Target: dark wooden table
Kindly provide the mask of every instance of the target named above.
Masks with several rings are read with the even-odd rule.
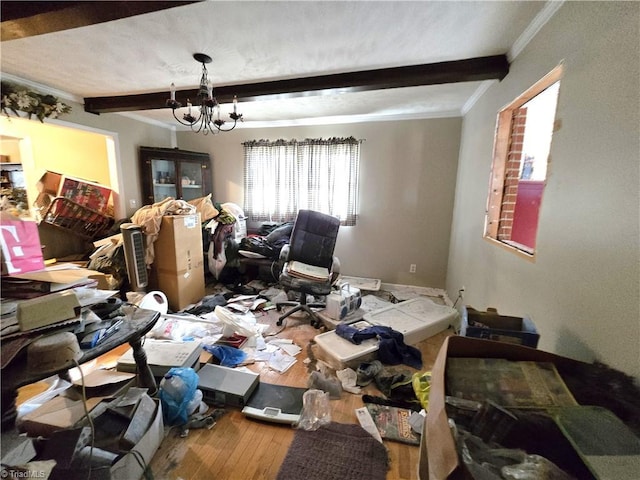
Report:
[[[160,316],[160,312],[132,307],[125,316],[123,323],[119,330],[94,348],[83,350],[83,354],[77,363],[82,364],[94,359],[127,342],[131,345],[138,370],[138,386],[149,388],[149,395],[154,395],[157,390],[156,382],[147,363],[147,358],[142,345],[143,338],[153,327]],[[65,375],[68,370],[67,366],[57,371],[37,372],[30,371],[27,366],[27,347],[22,349],[1,372],[1,422],[2,430],[13,428],[17,414],[16,401],[18,388],[37,382],[56,374]]]

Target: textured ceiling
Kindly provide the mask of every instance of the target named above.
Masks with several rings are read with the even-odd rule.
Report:
[[[295,2],[205,1],[108,22],[1,42],[1,70],[4,76],[27,80],[70,95],[76,99],[165,91],[173,81],[179,89],[197,87],[202,67],[191,57],[194,52],[203,52],[214,58],[208,66],[210,79],[217,85],[229,85],[449,61],[509,53],[546,6],[546,2],[500,1],[471,1],[349,2],[310,1]],[[458,115],[479,90],[482,81],[412,87],[353,93],[304,96],[300,98],[246,102],[239,105],[247,126],[432,117]],[[128,114],[175,126],[169,108]]]

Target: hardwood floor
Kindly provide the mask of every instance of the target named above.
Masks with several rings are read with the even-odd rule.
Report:
[[[176,428],[168,432],[150,465],[156,480],[199,480],[209,478],[225,480],[274,479],[292,441],[295,430],[290,426],[264,422],[246,418],[239,409],[229,408],[212,429],[201,429],[191,430],[187,438],[180,438]],[[297,361],[285,374],[279,374],[260,362],[248,367],[259,374],[263,382],[306,388],[308,379],[307,367],[304,361],[307,357],[307,346],[314,336],[322,332],[310,326],[304,319],[291,318],[283,331],[278,334],[278,338],[289,338],[304,350],[297,356]],[[419,447],[390,441],[384,441],[389,453],[390,463],[387,479],[417,479],[417,468],[419,457]],[[331,401],[332,421],[343,423],[358,423],[354,410],[363,406],[361,396],[343,392],[340,399]],[[449,330],[417,344],[423,354],[424,372],[429,370],[445,337],[453,333]],[[261,323],[270,323],[274,332],[277,314],[272,311],[257,319]],[[374,395],[381,395],[373,384],[362,391]],[[394,368],[415,372],[410,367],[400,366]]]
[[[192,429],[186,438],[180,438],[178,428],[165,428],[165,438],[152,460],[150,466],[155,480],[201,480],[205,479],[228,480],[275,479],[281,464],[293,439],[295,430],[292,426],[258,421],[245,417],[238,408],[225,408],[226,412],[212,429]],[[307,360],[307,347],[314,336],[325,331],[316,329],[303,318],[290,317],[283,329],[275,325],[278,315],[274,310],[258,316],[258,322],[272,325],[265,334],[279,332],[276,337],[290,339],[303,349],[297,356],[297,362],[285,373],[281,374],[269,369],[264,363],[256,363],[247,367],[260,374],[260,380],[268,383],[307,388],[308,375]],[[391,441],[384,441],[389,454],[390,464],[386,479],[391,480],[416,480],[419,456],[419,447]],[[358,424],[354,409],[364,406],[361,396],[343,392],[340,399],[331,401],[332,421],[343,423]],[[430,370],[444,338],[454,332],[448,330],[415,345],[422,351],[423,371]],[[99,358],[93,366],[87,365],[86,374],[91,368],[115,366],[116,361],[129,346],[121,346]],[[43,383],[25,386],[19,391],[18,404],[43,390]],[[364,394],[381,395],[373,383],[362,390]],[[414,372],[417,370],[401,365],[390,369]],[[200,358],[205,361],[207,353]]]

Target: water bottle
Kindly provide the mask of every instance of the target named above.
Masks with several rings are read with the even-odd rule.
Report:
[[[183,399],[187,392],[187,386],[183,380],[177,375],[168,374],[163,377],[160,383],[160,387],[166,394],[177,402],[180,403],[182,399]]]

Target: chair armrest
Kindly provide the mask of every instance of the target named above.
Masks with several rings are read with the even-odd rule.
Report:
[[[337,256],[333,256],[333,262],[331,268],[331,285],[334,285],[336,283],[340,276],[340,268],[341,266],[339,258]]]
[[[279,260],[283,265],[288,259],[290,249],[290,245],[289,244],[285,244],[282,248],[279,255]]]

